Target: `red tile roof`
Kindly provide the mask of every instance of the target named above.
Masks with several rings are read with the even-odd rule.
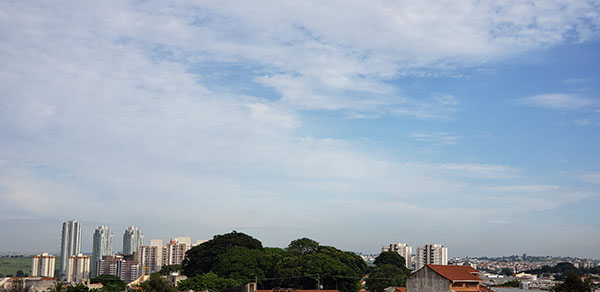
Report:
[[[278,291],[276,292],[283,291],[302,292],[339,292],[339,290],[309,290],[291,289],[287,289],[283,288],[283,289],[262,290],[255,290],[258,292],[267,292]]]
[[[437,273],[451,281],[481,281],[477,275],[479,272],[471,267],[469,266],[440,265],[434,265],[428,264],[430,265],[425,265],[430,268]]]
[[[395,291],[398,292],[407,292],[406,288],[407,289],[408,288],[402,287],[395,287]]]

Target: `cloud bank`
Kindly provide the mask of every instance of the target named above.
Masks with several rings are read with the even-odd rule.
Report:
[[[412,120],[446,120],[455,118],[461,109],[461,96],[436,92],[413,97],[391,81],[404,76],[421,77],[452,76],[455,71],[552,45],[584,42],[597,37],[600,20],[598,5],[592,2],[532,1],[485,2],[413,1],[390,3],[384,1],[282,2],[178,2],[167,6],[158,1],[83,3],[39,3],[8,1],[0,3],[0,69],[0,134],[3,142],[0,151],[0,211],[6,219],[27,216],[47,218],[85,218],[92,222],[126,222],[142,217],[155,236],[169,236],[168,222],[175,222],[204,237],[242,225],[246,228],[289,229],[292,237],[306,231],[334,243],[336,239],[326,228],[340,229],[346,221],[355,222],[358,214],[374,215],[399,209],[407,211],[401,218],[427,217],[426,225],[454,215],[451,222],[469,223],[469,217],[485,214],[501,215],[509,223],[514,212],[528,212],[522,209],[507,211],[511,203],[495,196],[499,188],[479,188],[482,179],[508,185],[519,182],[523,174],[517,167],[484,161],[452,162],[424,162],[384,157],[359,139],[318,137],[302,130],[318,114],[344,119],[371,119],[390,117]],[[546,94],[521,99],[522,104],[574,110],[592,104],[591,99],[569,94]],[[552,210],[585,198],[586,194],[561,199],[562,187],[548,195],[541,195],[538,189],[521,188],[521,195],[543,203],[536,211]],[[449,144],[460,143],[460,133],[412,134],[413,139]],[[277,233],[263,233],[272,244],[286,244]],[[346,248],[359,250],[376,243],[359,242]],[[470,211],[462,204],[468,200],[480,211]],[[318,226],[326,220],[325,228],[309,231],[306,226]],[[370,228],[373,221],[359,227]]]

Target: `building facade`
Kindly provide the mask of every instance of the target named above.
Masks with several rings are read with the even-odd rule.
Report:
[[[67,282],[76,283],[82,283],[86,282],[89,278],[90,274],[90,269],[91,261],[90,257],[82,254],[77,254],[79,255],[70,256],[68,260],[69,264],[69,268],[66,279]]]
[[[100,275],[96,270],[97,262],[101,260],[103,256],[111,256],[113,253],[113,234],[110,227],[101,225],[97,227],[94,233],[93,239],[92,260],[91,267],[92,265],[92,278]]]
[[[392,252],[396,252],[400,255],[405,259],[405,266],[410,269],[412,269],[412,247],[407,245],[406,243],[392,243],[390,244],[382,247],[382,252],[386,252],[390,251]]]
[[[448,249],[440,244],[427,244],[422,247],[418,247],[416,253],[416,269],[419,269],[423,267],[428,264],[439,265],[447,265],[448,261]]]
[[[129,226],[125,231],[123,235],[123,255],[130,255],[138,251],[139,247],[143,245],[143,236],[142,232],[139,228],[134,226]]]
[[[162,264],[162,240],[151,240],[150,246],[141,246],[137,253],[138,262],[141,269],[148,275],[161,270]]]
[[[110,256],[103,256],[100,260],[96,262],[96,270],[99,275],[113,275],[118,277],[126,283],[130,283],[136,280],[141,275],[141,271],[140,266],[136,259],[134,255],[129,255],[125,256],[121,255],[112,255]]]
[[[162,266],[169,265],[182,264],[185,257],[185,253],[191,248],[191,240],[189,240],[189,237],[181,237],[185,240],[179,240],[182,238],[171,239],[169,243],[164,246],[162,250]]]
[[[43,253],[40,255],[33,256],[32,267],[32,272],[31,277],[42,277],[53,278],[55,271],[55,257],[47,253]]]
[[[81,244],[81,226],[79,222],[75,220],[71,220],[63,223],[62,227],[60,263],[59,276],[61,280],[65,280],[67,274],[69,269],[69,256],[80,254]]]
[[[410,275],[407,280],[407,292],[438,292],[443,291],[466,292],[492,292],[492,290],[481,284],[481,280],[478,275],[478,271],[469,266],[461,266],[433,265],[428,264]]]

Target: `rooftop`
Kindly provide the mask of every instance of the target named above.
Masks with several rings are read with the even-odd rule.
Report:
[[[469,266],[440,265],[434,265],[428,264],[430,265],[425,265],[430,268],[437,273],[451,281],[476,281],[478,282],[482,280],[476,275],[480,272]]]

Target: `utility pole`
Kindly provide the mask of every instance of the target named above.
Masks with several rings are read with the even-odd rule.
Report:
[[[321,290],[321,283],[320,276],[321,275],[317,274],[317,290]]]

